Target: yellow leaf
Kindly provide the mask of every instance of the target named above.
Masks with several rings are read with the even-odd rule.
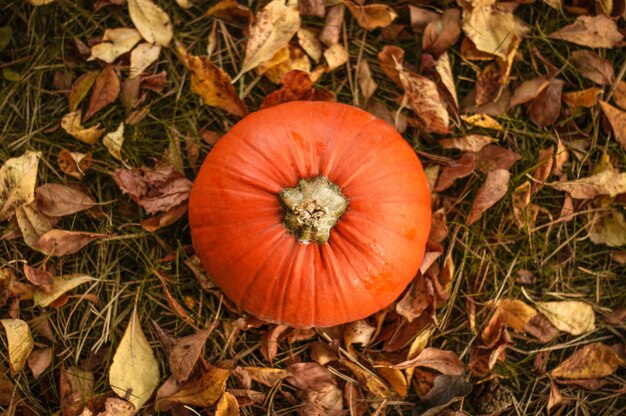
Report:
[[[618,367],[625,365],[624,361],[613,349],[602,343],[598,342],[586,345],[578,350],[553,370],[551,372],[552,377],[571,379],[579,379],[600,378],[610,375],[617,370]]]
[[[0,184],[2,184],[2,188],[0,188],[0,221],[5,221],[13,216],[16,208],[29,204],[34,201],[34,193],[37,177],[38,164],[41,156],[41,152],[28,151],[18,157],[8,159],[0,168]]]
[[[257,367],[243,367],[244,371],[248,373],[253,381],[260,383],[267,386],[273,386],[277,382],[289,376],[290,374],[287,370],[275,368]]]
[[[71,274],[69,275],[59,276],[55,278],[52,292],[47,293],[40,289],[39,288],[35,289],[33,300],[35,305],[44,307],[48,306],[64,294],[82,284],[95,280],[94,278],[88,275],[80,274]]]
[[[239,405],[237,400],[235,396],[228,392],[224,392],[217,404],[215,412],[215,416],[237,416],[240,414],[239,409]]]
[[[325,50],[323,54],[328,66],[327,72],[332,71],[337,68],[343,65],[348,61],[349,55],[344,47],[338,43],[331,46]]]
[[[0,321],[4,327],[7,335],[8,345],[9,362],[12,372],[15,373],[20,372],[25,366],[27,360],[34,346],[34,344],[28,324],[24,321],[19,319],[2,319]]]
[[[135,311],[134,310],[128,325],[115,353],[109,372],[109,382],[114,392],[120,397],[132,403],[136,409],[140,409],[150,397],[157,386],[160,378],[159,369],[159,364],[150,345],[143,332]]]
[[[519,300],[509,299],[502,299],[498,302],[497,307],[501,312],[505,323],[512,328],[519,332],[524,332],[523,327],[527,323],[537,314],[536,310],[530,306]]]
[[[71,112],[64,116],[61,122],[61,127],[69,134],[80,141],[89,144],[94,144],[100,137],[104,133],[104,129],[99,128],[100,124],[87,128],[83,127],[81,123],[81,110],[77,111]]]
[[[121,148],[123,144],[124,140],[124,124],[125,123],[121,122],[117,129],[105,135],[103,142],[104,146],[108,149],[109,153],[118,160],[123,161],[121,154]]]
[[[595,211],[591,213],[590,218],[591,226],[589,230],[589,236],[591,241],[595,244],[605,244],[610,247],[618,247],[626,245],[626,221],[621,211],[611,208],[606,211]]]
[[[562,93],[562,98],[565,103],[570,107],[574,108],[579,107],[583,107],[587,108],[592,107],[596,105],[598,101],[598,96],[602,93],[602,89],[596,87],[592,87],[584,90],[568,92]]]
[[[578,335],[595,330],[595,315],[592,306],[587,303],[580,301],[556,301],[554,302],[541,302],[536,305],[538,310],[545,315],[548,320],[558,329],[569,333],[573,335]]]
[[[180,389],[171,395],[158,399],[157,409],[165,411],[175,404],[207,407],[215,404],[225,391],[226,382],[229,376],[230,372],[227,370],[215,367],[211,367],[197,379],[188,381],[183,384]]]
[[[284,75],[293,70],[298,70],[306,73],[310,73],[311,66],[307,56],[301,49],[295,46],[290,45],[285,49],[285,59],[275,65],[268,68],[264,69],[263,74],[271,81],[276,84],[281,84]],[[260,65],[257,69],[262,67]]]
[[[626,112],[620,110],[603,101],[600,101],[600,104],[604,113],[609,121],[613,130],[615,138],[621,145],[624,150],[626,150]]]
[[[34,6],[41,6],[49,4],[55,1],[56,0],[28,0],[28,4],[29,3]]]
[[[297,34],[298,42],[301,47],[316,63],[321,59],[322,53],[322,46],[320,41],[317,37],[316,33],[309,29],[303,28],[299,28]]]
[[[148,42],[167,47],[173,38],[173,28],[169,16],[158,6],[151,0],[128,0],[128,6],[130,17],[132,21],[143,38]]]
[[[622,173],[617,173],[611,169],[606,169],[592,176],[581,178],[577,180],[564,182],[553,182],[548,185],[556,189],[567,192],[575,199],[591,199],[600,196],[607,196],[614,197],[620,194],[626,193],[626,172]]]
[[[495,119],[490,116],[486,114],[474,114],[472,115],[460,115],[461,119],[472,126],[490,129],[498,131],[502,131],[502,126]]]
[[[350,11],[360,26],[368,30],[373,30],[377,28],[386,27],[390,25],[398,16],[396,12],[390,6],[382,4],[374,4],[363,6],[350,1],[344,1],[344,3]]]
[[[106,29],[103,38],[102,37],[103,42],[93,46],[91,49],[91,55],[88,59],[88,61],[99,59],[110,64],[114,62],[121,55],[129,51],[141,40],[141,36],[135,29],[129,28],[117,28],[115,29]]]
[[[161,51],[161,46],[157,44],[153,44],[145,42],[138,45],[132,50],[130,58],[130,71],[129,78],[133,79],[139,76],[153,63],[158,59]]]
[[[357,378],[361,386],[376,396],[382,398],[388,398],[393,395],[392,391],[375,375],[362,367],[344,359],[339,359],[339,362],[348,368]]]

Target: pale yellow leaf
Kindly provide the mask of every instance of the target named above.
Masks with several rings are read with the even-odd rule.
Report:
[[[484,146],[493,143],[497,140],[488,136],[478,135],[468,135],[459,138],[445,139],[440,140],[439,142],[444,149],[456,149],[464,151],[475,152],[479,152]]]
[[[132,21],[143,38],[148,42],[167,47],[173,38],[173,28],[169,16],[158,6],[151,0],[128,0],[128,6],[130,17]]]
[[[366,60],[361,60],[357,66],[357,78],[363,97],[367,100],[372,96],[378,87],[375,81],[373,80],[369,66]]]
[[[112,63],[121,55],[129,51],[141,40],[141,36],[137,30],[130,28],[118,28],[114,29],[106,29],[103,38],[103,42],[93,46],[91,49],[91,55],[88,59],[88,61],[98,59],[108,63]]]
[[[127,400],[134,405],[136,409],[140,409],[148,400],[157,386],[160,379],[159,364],[149,343],[145,336],[134,310],[128,325],[115,353],[109,372],[109,382],[113,390],[118,396]]]
[[[161,51],[161,46],[157,44],[153,44],[145,42],[138,45],[132,50],[130,58],[130,71],[129,78],[133,79],[139,76],[153,63],[158,59]]]
[[[103,143],[104,145],[112,156],[121,161],[123,161],[121,154],[121,148],[123,144],[124,140],[124,124],[122,121],[116,130],[106,134],[103,139]]]
[[[440,77],[441,81],[449,93],[457,107],[459,106],[458,98],[450,61],[448,53],[444,52],[437,60],[436,66],[435,68]]]
[[[590,220],[591,226],[589,230],[589,236],[591,241],[595,244],[605,244],[610,247],[620,247],[626,245],[626,221],[624,215],[620,210],[611,208],[607,211],[594,211],[590,216]]]
[[[67,292],[85,283],[94,281],[95,279],[89,275],[79,274],[72,274],[55,277],[53,289],[51,292],[47,293],[37,287],[34,293],[33,300],[34,304],[38,306],[44,307],[48,306]]]
[[[591,305],[581,301],[557,301],[553,302],[541,302],[536,304],[538,310],[545,315],[554,326],[561,331],[567,332],[573,335],[578,335],[595,330],[595,314]]]
[[[0,221],[4,221],[12,217],[17,207],[31,203],[34,199],[34,191],[37,178],[38,163],[42,152],[28,151],[18,157],[8,159],[0,168]]]
[[[34,344],[29,326],[25,321],[18,319],[2,319],[0,322],[4,327],[7,335],[8,345],[9,364],[13,373],[20,372],[25,366],[28,358],[34,346]]]
[[[549,184],[552,188],[567,192],[575,199],[591,199],[600,196],[607,196],[614,197],[620,194],[626,193],[626,172],[622,173],[616,173],[611,169],[607,169],[589,177],[581,178],[577,180],[564,182],[554,182]]]
[[[336,43],[331,46],[325,50],[323,54],[328,66],[327,71],[332,71],[337,68],[343,65],[348,61],[349,55],[346,49],[340,44]]]
[[[69,134],[80,141],[89,144],[94,144],[101,136],[104,132],[104,129],[101,129],[98,124],[89,128],[82,127],[81,119],[82,115],[80,110],[71,112],[64,116],[61,122],[61,127]]]
[[[311,30],[306,28],[300,28],[297,32],[298,43],[307,54],[317,63],[321,59],[322,55],[322,46],[320,41],[317,37],[317,34]]]
[[[561,40],[593,48],[613,48],[623,40],[623,36],[619,31],[615,20],[605,15],[600,14],[595,16],[580,16],[571,24],[567,25],[559,30],[548,35],[549,38]]]

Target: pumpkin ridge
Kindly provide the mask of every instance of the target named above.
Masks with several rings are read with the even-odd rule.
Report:
[[[289,267],[280,279],[276,280],[271,287],[272,289],[277,286],[277,281],[280,280],[283,284],[278,286],[280,302],[279,305],[281,305],[278,311],[278,316],[280,321],[284,321],[285,309],[289,303],[285,301],[290,287],[294,282],[294,280],[298,280],[300,283],[300,273],[297,273],[294,279],[292,275],[298,257],[300,253],[299,243],[296,243],[291,245],[290,254],[287,258],[291,261],[288,261]],[[268,291],[268,293],[272,294],[273,290]],[[280,291],[282,288],[282,294]]]
[[[263,150],[256,147],[252,142],[248,140],[242,139],[241,142],[250,149],[251,149],[265,162],[262,167],[265,169],[269,167],[268,172],[270,177],[274,180],[276,184],[280,186],[282,183],[290,181],[290,175],[284,170],[284,166],[277,166],[275,161],[270,158]]]
[[[346,310],[346,304],[340,299],[347,299],[351,297],[345,295],[347,283],[339,284],[339,278],[340,274],[338,270],[338,261],[332,244],[327,244],[326,246],[318,245],[317,246],[320,250],[320,257],[325,264],[326,271],[325,276],[333,284],[329,285],[332,289],[331,293],[335,296],[336,303],[340,308],[342,312],[342,320],[347,321],[346,317],[349,316]],[[322,255],[324,248],[325,246],[327,251],[329,252],[324,255]],[[351,281],[349,284],[349,289],[354,290],[352,283]]]

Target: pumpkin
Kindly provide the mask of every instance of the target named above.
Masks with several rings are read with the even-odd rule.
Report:
[[[203,163],[191,192],[189,214],[193,246],[205,270],[226,295],[245,311],[263,320],[299,327],[331,326],[363,318],[386,307],[395,300],[413,279],[421,264],[431,223],[430,195],[425,173],[414,151],[392,126],[365,111],[340,103],[297,101],[274,106],[246,116],[218,141]]]

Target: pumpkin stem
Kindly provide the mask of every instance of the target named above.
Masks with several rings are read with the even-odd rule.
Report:
[[[324,243],[329,239],[330,231],[346,210],[348,202],[338,186],[323,176],[319,176],[309,179],[301,179],[295,188],[286,188],[280,193],[279,198],[285,207],[286,212],[284,222],[286,227],[293,232],[300,242],[307,244],[312,241]]]

